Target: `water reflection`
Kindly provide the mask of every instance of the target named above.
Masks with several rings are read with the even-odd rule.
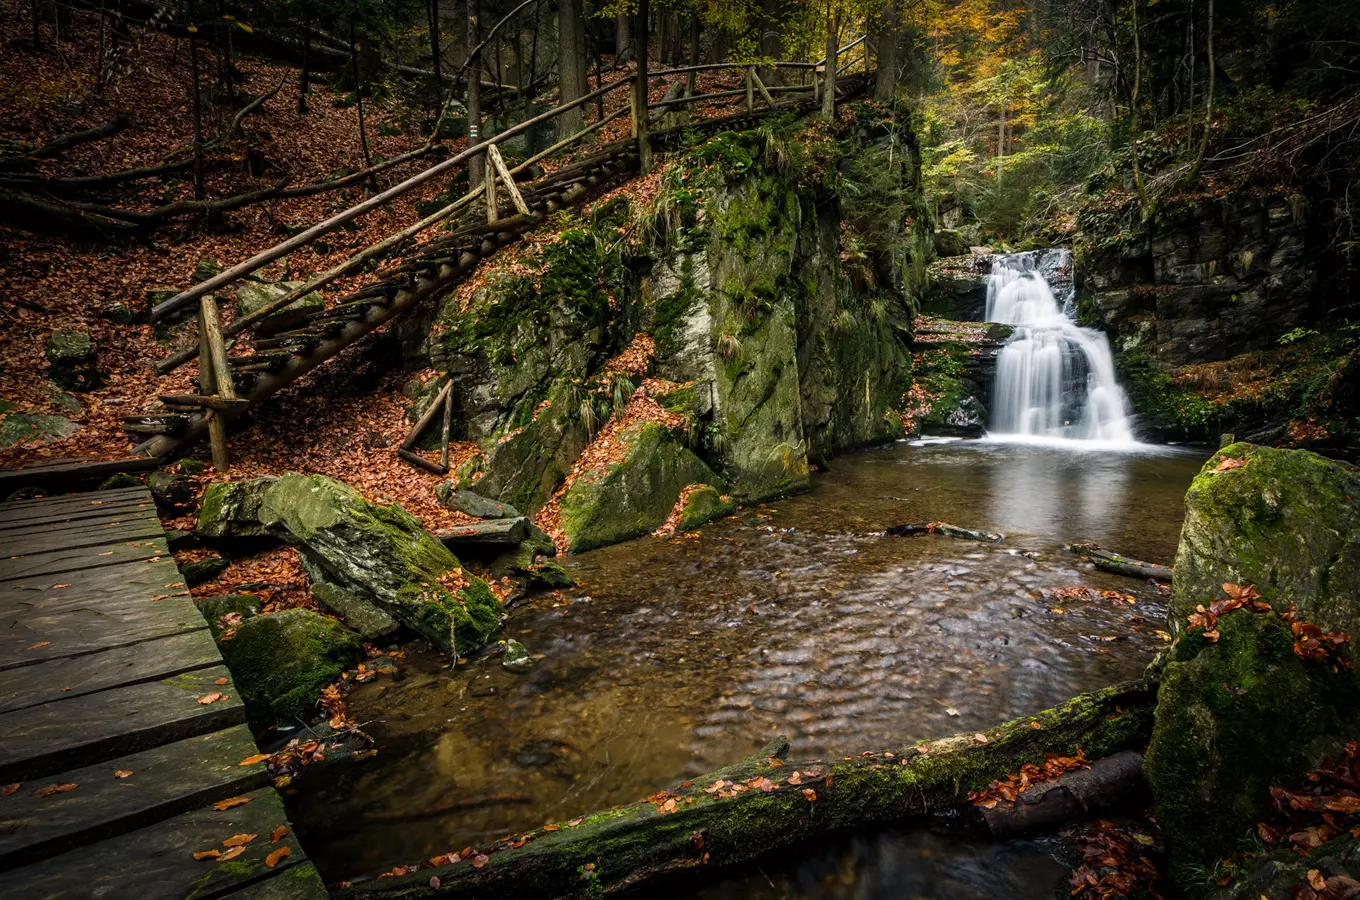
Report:
[[[586,554],[571,561],[579,589],[537,599],[511,616],[504,629],[543,657],[529,675],[508,674],[490,657],[453,667],[436,654],[411,654],[401,681],[381,680],[351,694],[350,708],[381,742],[373,761],[306,778],[291,810],[311,854],[329,880],[373,871],[625,802],[749,755],[776,734],[789,734],[799,756],[834,755],[899,747],[910,739],[981,729],[1139,673],[1157,646],[1164,609],[1159,595],[1130,581],[1087,570],[1060,546],[1084,538],[1145,558],[1169,561],[1174,550],[1184,490],[1200,463],[1199,457],[1084,454],[982,442],[918,447],[900,444],[839,458],[808,493],[713,524],[694,537],[647,539]],[[880,533],[888,524],[940,519],[1009,533],[1002,546],[937,537],[889,538]],[[1137,600],[1054,604],[1044,591],[1078,584],[1135,591]]]

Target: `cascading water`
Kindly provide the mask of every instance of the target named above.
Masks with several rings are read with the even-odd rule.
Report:
[[[1052,250],[994,256],[987,291],[986,320],[1013,326],[1014,332],[999,354],[990,423],[992,434],[1044,438],[1059,438],[1131,444],[1134,440],[1127,414],[1127,399],[1116,380],[1110,344],[1102,333],[1078,326],[1073,316],[1074,290],[1071,283],[1072,257],[1068,250]],[[1064,293],[1061,303],[1054,293],[1053,283]]]

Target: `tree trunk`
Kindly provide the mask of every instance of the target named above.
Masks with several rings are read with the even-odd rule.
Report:
[[[365,114],[363,103],[363,87],[359,63],[354,22],[350,23],[350,42],[351,56],[353,63],[353,73],[359,134],[365,169],[372,168],[372,161],[366,133]],[[377,189],[376,178],[370,177],[369,188],[376,193]]]
[[[827,27],[825,47],[824,72],[822,88],[822,114],[826,119],[835,119],[835,90],[836,70],[838,63],[838,45],[837,22],[833,6],[828,0],[826,21]]]
[[[304,39],[302,61],[299,79],[299,92],[297,109],[299,114],[306,114],[308,110],[308,96],[310,88],[309,61],[311,42],[311,30],[307,29]]]
[[[434,85],[434,92],[437,114],[441,103],[443,87],[442,72],[442,54],[441,33],[439,15],[439,0],[428,0],[427,13]]]
[[[478,0],[467,0],[467,17],[466,46],[468,55],[466,85],[466,105],[467,111],[468,147],[482,143],[481,128],[481,61],[473,58],[475,49],[480,42],[480,33]],[[467,168],[470,188],[474,189],[482,184],[486,169],[484,157],[478,155],[469,159]]]
[[[578,99],[586,94],[585,53],[583,37],[583,0],[558,0],[560,103],[564,104]],[[584,127],[584,111],[580,106],[559,115],[559,137],[564,137],[579,131]]]
[[[895,0],[886,5],[883,11],[883,18],[877,41],[877,73],[873,93],[873,99],[885,103],[893,103],[899,75],[898,42],[899,23]]]
[[[852,828],[966,812],[981,817],[966,797],[1028,764],[1043,764],[1047,753],[1101,760],[1145,745],[1151,730],[1156,689],[1138,681],[1082,696],[1034,716],[1018,719],[981,734],[968,734],[908,745],[893,752],[866,752],[849,759],[786,761],[790,744],[782,737],[739,764],[682,783],[633,806],[579,818],[482,848],[477,859],[421,869],[403,876],[368,881],[335,893],[340,899],[442,897],[507,900],[613,891],[663,873],[710,869],[749,860],[771,850]],[[1068,815],[1081,815],[1104,804],[1088,782],[1110,785],[1110,797],[1127,788],[1136,761],[1121,755],[1086,777],[1087,786],[1073,789],[1058,783],[1039,783],[1021,795],[1021,811],[1008,818],[1000,803],[992,811],[998,830],[1025,831],[1056,826]],[[1058,790],[1077,795],[1079,803],[1066,803]]]
[[[1207,151],[1211,134],[1215,85],[1216,63],[1214,41],[1214,0],[1208,0],[1208,20],[1207,45],[1209,78],[1206,99],[1206,108],[1204,129],[1194,163],[1186,179],[1187,184],[1194,182],[1199,176]]]
[[[786,0],[761,0],[760,28],[758,45],[761,56],[778,60],[782,58],[783,52],[781,27],[787,18]],[[781,83],[778,69],[767,68],[758,70],[758,75],[765,84],[772,85]]]
[[[1132,0],[1132,20],[1134,51],[1134,78],[1130,98],[1130,146],[1133,174],[1139,197],[1143,217],[1145,221],[1152,216],[1152,205],[1138,156],[1137,142],[1140,131],[1140,118],[1139,109],[1142,75],[1142,62],[1140,29],[1138,13],[1139,0]]]
[[[699,64],[700,54],[701,18],[696,14],[691,18],[690,29],[690,41],[691,53],[689,62],[692,67]],[[686,94],[693,97],[696,93],[697,72],[692,71],[686,74]]]
[[[630,33],[631,29],[630,16],[626,13],[621,13],[616,17],[615,38],[615,65],[623,65],[631,55],[630,43],[631,39]]]
[[[42,47],[41,32],[41,4],[44,0],[31,0],[31,12],[32,44],[35,51],[41,51]]]
[[[649,135],[649,95],[648,72],[650,34],[649,29],[649,0],[639,0],[635,23],[635,35],[637,50],[637,70],[633,87],[634,118],[638,145],[640,173],[645,176],[650,173],[652,165],[652,153]]]
[[[198,37],[196,29],[190,36],[190,63],[191,71],[193,143],[193,179],[195,200],[204,200],[204,187],[202,121],[200,76],[198,57]],[[189,17],[192,25],[193,5],[189,4]]]

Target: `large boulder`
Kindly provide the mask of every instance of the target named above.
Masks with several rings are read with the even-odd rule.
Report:
[[[324,298],[318,293],[312,291],[282,309],[270,314],[260,321],[256,329],[261,334],[273,334],[301,327],[305,322],[308,315],[324,310]],[[245,282],[235,290],[237,316],[250,315],[281,298],[287,293],[302,286],[306,282],[296,281],[288,281],[276,283]]]
[[[87,332],[71,330],[55,330],[49,336],[45,345],[45,355],[49,363],[49,376],[54,383],[67,390],[84,391],[94,390],[102,385],[104,375],[99,369],[93,341]]]
[[[1315,624],[1325,631],[1360,635],[1360,557],[1354,544],[1360,532],[1360,477],[1349,467],[1309,453],[1233,444],[1211,458],[1186,495],[1187,512],[1177,559],[1169,628],[1176,637],[1162,674],[1155,726],[1144,768],[1171,857],[1173,878],[1182,889],[1190,889],[1205,870],[1237,852],[1269,813],[1271,786],[1295,787],[1329,755],[1336,756],[1360,731],[1360,677],[1332,652],[1313,656],[1297,643],[1294,622]],[[1255,585],[1262,598],[1192,626],[1187,617],[1225,595],[1225,585]],[[1348,643],[1336,652],[1349,657]]]
[[[644,421],[623,428],[614,439],[619,456],[582,471],[561,498],[560,520],[569,552],[578,552],[627,540],[649,533],[664,524],[684,488],[697,483],[719,485],[722,481],[705,463],[675,438],[665,426],[656,422]]]
[[[309,718],[323,690],[364,657],[362,638],[336,621],[304,609],[291,609],[277,613],[246,618],[229,639],[220,641],[219,646],[252,719],[261,724],[271,721],[291,724]]]
[[[199,532],[210,536],[269,533],[297,547],[313,576],[372,602],[401,624],[423,635],[438,647],[466,652],[481,646],[499,622],[500,604],[484,582],[464,570],[455,556],[411,514],[397,504],[382,506],[369,502],[347,485],[324,476],[289,474],[279,478],[209,485],[200,507]]]
[[[78,431],[81,426],[61,416],[24,413],[10,413],[0,424],[0,450],[26,442],[47,443],[61,441]]]

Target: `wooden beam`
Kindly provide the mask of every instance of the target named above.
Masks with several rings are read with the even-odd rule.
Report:
[[[494,169],[488,166],[483,179],[483,184],[487,222],[495,222],[499,217],[499,204],[496,187],[496,173]]]
[[[444,411],[442,427],[440,464],[447,472],[450,456],[450,439],[453,401],[451,389],[445,391]]]
[[[764,100],[770,108],[774,108],[775,102],[770,92],[759,77],[758,73],[753,67],[750,71],[752,80],[754,85],[758,90]],[[748,108],[752,108],[753,104],[748,99]]]
[[[227,401],[235,399],[221,328],[220,317],[215,298],[206,294],[200,300],[200,389],[205,395],[216,394]],[[228,472],[230,459],[226,439],[226,420],[224,412],[210,409],[208,413],[210,432],[210,441],[215,471]]]
[[[445,398],[451,391],[451,381],[447,381],[443,387],[402,442],[401,448],[408,451],[414,448],[420,435],[432,420],[437,412],[442,408]]]
[[[427,460],[413,451],[402,448],[398,448],[398,456],[402,459],[420,468],[422,468],[438,476],[444,476],[448,474],[448,470],[447,466],[440,465]]]
[[[754,68],[748,66],[745,71],[744,76],[745,107],[746,111],[750,112],[754,110]]]
[[[516,187],[512,173],[508,170],[498,147],[493,144],[488,146],[487,154],[495,171],[499,177],[516,210],[523,215],[530,215],[530,210],[518,188]]]
[[[161,395],[159,399],[164,404],[174,406],[196,406],[228,413],[232,413],[241,411],[248,407],[248,400],[210,395],[181,394],[183,395]]]

